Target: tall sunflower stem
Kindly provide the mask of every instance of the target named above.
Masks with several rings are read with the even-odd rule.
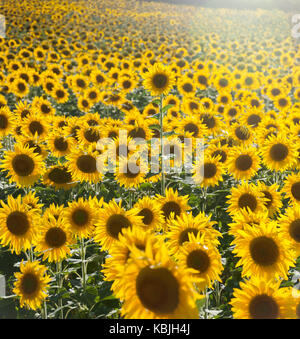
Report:
[[[209,307],[209,295],[207,287],[205,290],[205,302],[204,317],[206,319],[208,319],[208,313],[207,311]]]
[[[56,263],[56,272],[58,281],[57,282],[60,291],[63,285],[62,274],[62,262],[60,261]],[[58,302],[60,310],[60,318],[62,319],[64,318],[63,311],[62,306],[63,308],[63,302],[61,297],[60,297]]]
[[[47,311],[47,305],[46,300],[44,300],[42,309],[41,310],[41,315],[42,319],[46,319],[48,318]]]
[[[163,140],[163,95],[161,95],[160,98],[159,110],[160,124],[160,145],[161,151],[160,149],[161,161],[161,195],[164,195],[165,193],[165,171],[164,167],[163,148],[164,145]]]
[[[207,199],[207,187],[203,187],[202,191],[203,193],[202,207],[202,211],[205,213],[205,212],[207,205],[206,207]]]
[[[81,247],[81,259],[82,277],[82,285],[84,292],[86,288],[86,265],[85,261],[86,249],[86,245],[83,237],[80,241]]]

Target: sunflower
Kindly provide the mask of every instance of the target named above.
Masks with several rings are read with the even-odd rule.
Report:
[[[14,112],[17,116],[19,118],[22,120],[32,113],[31,104],[26,101],[20,101],[16,104]]]
[[[101,138],[100,126],[96,125],[97,126],[90,126],[88,123],[84,122],[83,123],[80,129],[78,129],[77,134],[78,141],[80,145],[85,146],[89,146],[89,145],[97,143]]]
[[[124,300],[125,295],[123,295],[124,289],[123,287],[126,282],[124,278],[124,272],[126,271],[128,264],[131,260],[131,254],[133,250],[133,252],[140,251],[143,256],[145,253],[146,245],[147,241],[152,243],[151,249],[156,246],[159,251],[160,238],[149,230],[145,231],[142,230],[138,227],[124,228],[119,235],[119,240],[113,244],[109,250],[109,256],[107,256],[104,264],[103,265],[102,273],[104,274],[104,280],[113,282],[111,288],[115,296],[121,300]]]
[[[285,239],[289,239],[292,245],[292,247],[296,252],[296,256],[297,258],[300,254],[300,208],[299,206],[295,206],[293,207],[289,207],[286,209],[284,214],[280,215],[278,220],[279,228],[279,232],[282,236]]]
[[[244,209],[249,210],[256,213],[261,212],[266,209],[265,203],[268,201],[264,196],[264,194],[260,191],[256,185],[247,183],[248,182],[242,182],[242,183],[231,189],[231,194],[227,196],[228,200],[229,207],[227,209],[230,215],[234,215],[240,212]]]
[[[124,318],[139,319],[178,319],[183,318],[185,319],[198,318],[198,312],[196,308],[196,299],[201,297],[195,291],[190,280],[186,278],[186,272],[175,264],[169,257],[166,249],[163,245],[159,251],[153,250],[151,242],[147,242],[145,251],[147,256],[133,256],[129,266],[124,273],[124,278],[126,282],[124,289],[126,292],[123,305],[122,306],[121,313]]]
[[[187,137],[198,138],[203,138],[205,134],[206,135],[207,131],[207,127],[206,126],[197,116],[193,115],[189,115],[189,116],[184,117],[179,124],[178,129],[179,133],[181,133],[185,136]]]
[[[222,234],[212,226],[217,223],[210,220],[210,216],[206,216],[202,211],[196,216],[195,217],[190,213],[184,213],[179,217],[175,218],[171,218],[168,220],[167,231],[165,234],[165,238],[168,239],[167,244],[169,251],[171,255],[176,255],[176,253],[179,253],[182,247],[185,242],[189,241],[189,233],[193,233],[196,237],[199,232],[200,235],[204,234],[207,239],[216,247],[219,243],[218,237]]]
[[[121,206],[122,202],[120,200],[118,204],[115,200],[112,200],[108,203],[104,203],[103,208],[99,211],[97,219],[96,226],[94,234],[94,241],[101,245],[102,250],[107,250],[109,251],[113,244],[119,241],[119,235],[122,233],[123,229],[134,227],[143,227],[142,216],[138,216],[138,210],[134,209],[131,209],[127,211]]]
[[[191,79],[187,76],[183,76],[178,80],[177,85],[177,87],[180,94],[187,97],[194,97],[195,95],[196,89],[193,79]]]
[[[294,266],[295,258],[295,253],[291,248],[291,244],[289,240],[282,237],[278,230],[277,221],[271,220],[264,223],[261,222],[259,227],[245,226],[243,230],[238,231],[240,237],[234,239],[232,243],[235,245],[233,252],[236,256],[242,258],[237,262],[236,266],[242,266],[242,277],[248,277],[255,276],[264,279],[275,279],[279,278],[288,279],[288,270]]]
[[[245,110],[247,111],[242,115],[241,119],[241,123],[252,128],[257,128],[263,119],[263,113],[261,109],[253,108],[252,109]]]
[[[174,254],[178,259],[178,265],[186,269],[189,274],[192,281],[195,282],[199,290],[203,291],[207,288],[212,288],[213,282],[216,281],[222,282],[220,276],[222,272],[223,268],[221,261],[221,257],[217,249],[205,236],[205,234],[201,234],[199,231],[195,236],[193,232],[188,234],[189,240],[182,245],[178,254]]]
[[[231,173],[236,180],[248,180],[256,174],[260,167],[260,159],[255,148],[253,147],[243,148],[245,147],[234,147],[229,151],[227,165],[228,173]]]
[[[148,166],[143,159],[139,159],[135,157],[136,153],[128,159],[127,157],[120,157],[117,163],[117,167],[115,177],[116,181],[122,186],[127,187],[125,188],[137,187],[144,182],[145,177],[148,172]]]
[[[66,166],[72,174],[74,180],[85,181],[97,183],[102,179],[102,175],[98,167],[98,155],[93,151],[91,147],[84,149],[82,147],[77,149],[73,149],[66,157],[67,161]]]
[[[48,100],[43,98],[44,97],[35,97],[32,102],[31,106],[34,111],[35,112],[39,113],[43,117],[53,117],[55,113],[55,109]]]
[[[245,226],[249,225],[252,227],[259,227],[260,223],[264,223],[268,222],[269,218],[268,212],[269,211],[265,210],[261,212],[253,212],[250,210],[242,209],[241,211],[233,216],[232,215],[233,222],[228,224],[229,227],[228,234],[232,235],[236,239],[240,237],[239,231],[244,229]]]
[[[282,112],[283,111],[288,111],[290,108],[292,103],[290,97],[289,97],[285,95],[281,95],[283,96],[278,96],[274,101],[274,106],[279,110]]]
[[[36,192],[32,191],[22,197],[22,204],[24,204],[26,206],[28,211],[32,211],[34,213],[38,215],[41,215],[42,213],[42,208],[44,205],[40,203],[39,199],[36,195]]]
[[[229,303],[232,307],[233,317],[236,319],[279,319],[286,318],[287,312],[287,300],[289,299],[285,288],[280,288],[280,281],[269,280],[265,281],[257,277],[252,277],[251,279],[240,283],[240,289],[235,288],[233,292],[233,297]]]
[[[9,181],[11,183],[15,183],[19,186],[32,186],[39,178],[44,172],[44,164],[41,156],[37,154],[31,149],[27,146],[23,146],[19,144],[15,144],[14,151],[8,151],[5,153],[4,158],[0,167],[4,171],[8,171]]]
[[[92,205],[91,198],[87,200],[81,197],[76,201],[68,202],[68,206],[64,210],[62,214],[62,221],[65,226],[67,226],[74,236],[80,238],[89,238],[93,233],[95,229],[95,224],[97,220],[98,215],[98,211],[94,209]]]
[[[47,296],[47,291],[50,286],[51,277],[46,274],[47,267],[41,264],[37,261],[30,262],[30,261],[25,263],[22,259],[20,266],[20,272],[15,273],[15,277],[17,280],[14,284],[13,292],[20,297],[20,306],[24,308],[24,305],[29,308],[35,310],[41,307],[43,302]]]
[[[205,151],[207,152],[209,156],[217,158],[219,162],[223,163],[226,168],[226,166],[228,158],[229,149],[228,145],[223,145],[223,147],[220,143],[216,144],[210,143],[206,149]]]
[[[274,215],[278,212],[279,212],[283,205],[282,201],[281,192],[279,192],[279,185],[275,183],[275,184],[271,185],[267,185],[261,181],[257,183],[258,189],[264,194],[264,198],[268,200],[264,203],[268,211],[269,217],[274,217]]]
[[[0,108],[0,135],[1,137],[5,136],[10,135],[16,124],[15,118],[14,116],[8,107],[9,106],[4,106]]]
[[[46,218],[48,222],[49,220],[50,222],[53,218],[56,220],[57,220],[61,217],[65,207],[63,206],[65,205],[57,205],[53,203],[51,203],[44,211],[43,218]]]
[[[12,83],[11,92],[13,93],[18,97],[25,97],[29,92],[29,87],[26,81],[20,78],[21,79],[17,79]]]
[[[69,94],[67,90],[60,84],[55,84],[55,85],[51,93],[51,95],[55,101],[59,104],[63,104],[67,102],[68,102],[69,98]]]
[[[0,223],[1,221],[0,236],[1,244],[4,246],[9,246],[12,253],[20,254],[21,250],[26,250],[31,248],[33,239],[36,235],[37,230],[36,226],[38,217],[34,210],[29,210],[26,204],[22,203],[20,194],[15,200],[10,194],[7,198],[7,204],[1,201],[2,208],[0,210]]]
[[[150,91],[151,95],[154,96],[163,95],[161,94],[167,95],[175,84],[175,77],[172,71],[168,67],[158,63],[157,62],[154,66],[153,65],[145,75],[144,73],[144,81],[143,83],[145,88]]]
[[[92,101],[89,101],[87,97],[82,95],[80,95],[79,97],[78,95],[77,105],[79,110],[83,112],[89,112],[92,106],[93,106]]]
[[[34,113],[23,119],[23,131],[26,136],[31,137],[37,138],[38,140],[43,141],[48,137],[48,134],[50,126],[48,120],[44,118],[41,114],[35,113]]]
[[[198,70],[195,74],[196,86],[201,90],[205,90],[209,85],[209,72],[207,70],[201,69],[203,70]]]
[[[193,178],[196,184],[202,187],[213,187],[219,184],[219,182],[223,181],[223,175],[225,172],[224,164],[219,161],[219,157],[213,157],[206,155],[204,159],[200,159],[194,164],[193,173]]]
[[[284,171],[287,169],[292,167],[296,163],[298,155],[297,150],[297,145],[290,140],[283,134],[278,134],[276,135],[271,135],[265,142],[261,147],[261,152],[262,160],[268,169],[278,171]]]
[[[133,207],[137,210],[137,215],[142,217],[143,229],[148,230],[159,230],[162,228],[162,224],[164,223],[163,213],[160,208],[156,201],[147,196],[145,196],[137,201]]]
[[[230,127],[229,135],[239,144],[245,147],[248,146],[252,143],[253,143],[253,138],[254,138],[252,130],[248,127],[239,123],[240,122],[234,122]]]
[[[215,136],[219,134],[223,130],[225,126],[223,121],[217,115],[209,113],[200,113],[199,116],[201,123],[205,125],[207,129],[207,134],[210,135]]]
[[[49,135],[47,139],[47,142],[49,149],[53,155],[54,156],[59,158],[64,156],[70,153],[73,145],[71,138],[67,138],[61,135],[61,131],[52,131]]]
[[[61,189],[66,190],[68,190],[76,186],[76,182],[73,181],[72,175],[68,168],[65,166],[59,163],[56,165],[54,165],[47,169],[42,178],[42,181],[44,185],[48,186],[52,186],[57,190]]]
[[[188,195],[182,196],[181,197],[175,189],[175,191],[171,188],[165,190],[165,196],[159,195],[156,196],[156,200],[161,210],[166,221],[171,217],[173,216],[175,218],[179,217],[183,214],[188,210],[190,209],[189,205],[188,204]]]
[[[63,222],[61,218],[57,219],[53,217],[49,218],[49,214],[45,219],[45,217],[41,218],[41,222],[39,226],[39,233],[35,241],[35,246],[34,251],[39,254],[43,255],[42,261],[48,260],[50,262],[59,262],[64,259],[71,254],[70,250],[70,246],[74,241],[72,235],[70,231]]]
[[[232,85],[233,81],[231,80],[233,80],[231,76],[227,74],[226,76],[221,75],[215,76],[217,77],[213,80],[213,84],[215,88],[216,88],[219,93],[225,92],[229,92],[228,91]]]
[[[91,107],[92,106],[98,102],[101,101],[101,97],[100,90],[96,87],[91,87],[84,90],[83,96],[91,103]]]
[[[300,207],[300,178],[299,174],[293,173],[292,173],[286,177],[284,181],[284,185],[282,191],[282,192],[286,194],[287,198],[289,198],[293,205],[297,206],[299,205]]]

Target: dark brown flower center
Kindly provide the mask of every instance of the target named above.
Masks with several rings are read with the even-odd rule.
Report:
[[[65,231],[59,227],[52,227],[47,231],[45,236],[45,240],[49,247],[56,248],[58,248],[64,245],[65,244],[67,239]]]
[[[116,239],[118,239],[118,237],[123,228],[126,228],[131,227],[131,223],[126,216],[125,216],[121,214],[114,214],[109,217],[106,224],[106,228],[109,235]]]
[[[250,208],[250,209],[253,213],[257,207],[257,202],[256,197],[249,193],[245,193],[241,195],[238,201],[238,204],[239,208]]]
[[[6,223],[8,229],[13,235],[17,236],[21,236],[25,234],[26,234],[29,229],[30,225],[26,214],[22,212],[18,211],[15,211],[11,213],[7,216]]]
[[[289,228],[289,233],[292,239],[299,243],[300,243],[300,219],[295,219],[297,220],[292,221]]]
[[[143,217],[142,220],[145,225],[150,225],[154,218],[153,212],[149,209],[147,208],[143,208],[138,214],[138,216],[142,216]]]
[[[275,241],[271,238],[264,236],[259,236],[261,237],[254,238],[251,242],[249,247],[251,256],[255,263],[261,266],[270,266],[276,263],[279,257],[279,249]]]
[[[78,158],[76,163],[79,170],[85,173],[95,173],[97,170],[96,159],[90,155],[82,155],[79,157]]]
[[[137,295],[140,301],[145,308],[153,312],[160,314],[166,314],[171,313],[175,311],[179,303],[179,285],[177,281],[172,272],[165,268],[156,268],[144,267],[139,273],[136,280],[136,289]]]
[[[293,197],[298,201],[300,201],[300,182],[295,182],[297,183],[292,184],[291,191]]]
[[[63,138],[65,137],[59,137],[54,140],[54,145],[57,150],[63,152],[67,150],[68,148],[68,142]]]
[[[189,253],[187,257],[187,266],[196,270],[202,273],[206,272],[210,265],[210,259],[206,252],[200,249],[196,250],[195,250]]]
[[[179,238],[179,245],[181,245],[185,242],[190,240],[189,239],[188,234],[191,233],[196,237],[199,232],[199,230],[195,228],[190,228],[192,227],[188,228],[181,232]]]
[[[85,209],[77,208],[72,214],[72,219],[76,226],[82,227],[86,225],[90,219],[89,214]]]
[[[204,178],[207,179],[213,178],[216,174],[217,172],[217,168],[215,164],[211,163],[205,163],[204,166]]]
[[[241,171],[246,171],[250,169],[252,165],[252,160],[251,156],[247,155],[241,155],[236,159],[235,164],[236,168]]]
[[[173,212],[175,217],[179,216],[181,213],[181,209],[179,204],[174,201],[169,201],[164,204],[162,208],[163,213],[166,219],[169,218],[171,213]]]
[[[39,281],[36,275],[32,273],[25,273],[21,280],[21,283],[20,288],[23,293],[23,294],[28,296],[31,295],[37,291],[39,285]]]
[[[152,79],[153,86],[159,89],[164,89],[168,82],[168,77],[164,74],[155,74]]]
[[[19,154],[14,157],[12,161],[12,166],[17,175],[23,177],[28,176],[33,172],[35,165],[33,160],[32,159],[32,158],[25,154]]]
[[[270,157],[275,161],[282,161],[288,156],[289,150],[288,152],[288,148],[286,145],[279,143],[274,145],[273,145],[270,150]]]
[[[66,169],[68,168],[54,168],[49,172],[48,177],[51,181],[57,184],[64,184],[69,183],[72,181],[72,177],[71,173]]]
[[[265,294],[261,294],[256,296],[250,301],[249,308],[250,317],[253,319],[274,319],[278,318],[279,314],[279,307],[275,300],[272,297]]]

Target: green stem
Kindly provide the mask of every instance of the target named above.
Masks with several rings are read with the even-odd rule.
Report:
[[[42,310],[41,308],[41,313],[42,319],[47,319],[47,305],[46,300],[44,300]]]
[[[62,262],[60,261],[56,263],[56,274],[57,274],[59,290],[61,290],[63,284],[62,275]],[[62,319],[64,318],[62,306],[63,306],[63,302],[61,297],[60,296],[58,303],[59,303],[60,313],[60,318]]]
[[[160,150],[161,158],[161,194],[164,195],[165,193],[165,171],[164,167],[163,150],[163,106],[163,95],[161,95],[160,98],[160,136],[160,140],[161,152]]]
[[[86,287],[86,266],[85,259],[86,251],[86,247],[85,242],[83,237],[80,241],[81,245],[81,257],[82,275],[82,285],[84,291]]]

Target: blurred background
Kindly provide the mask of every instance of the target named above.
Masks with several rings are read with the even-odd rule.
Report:
[[[149,2],[165,2],[173,4],[198,5],[198,6],[207,7],[226,8],[249,9],[254,9],[259,8],[272,10],[273,9],[277,9],[286,11],[299,12],[300,14],[300,0],[142,0]]]

